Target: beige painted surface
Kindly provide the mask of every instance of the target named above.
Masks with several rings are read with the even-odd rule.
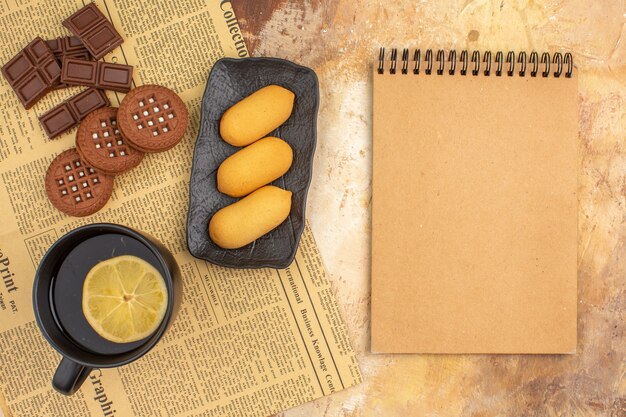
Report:
[[[263,1],[236,5],[242,27],[247,32],[253,55],[283,57],[314,68],[320,77],[321,99],[314,176],[308,203],[308,216],[330,274],[354,344],[359,353],[365,382],[357,387],[284,413],[286,417],[315,416],[626,416],[625,316],[626,312],[626,176],[626,27],[626,3],[622,0],[523,0],[513,1],[471,0],[373,1],[345,0]],[[371,78],[368,68],[381,46],[519,50],[571,51],[579,69],[580,159],[578,354],[574,356],[441,356],[419,355],[376,356],[369,353],[369,231],[371,148]]]

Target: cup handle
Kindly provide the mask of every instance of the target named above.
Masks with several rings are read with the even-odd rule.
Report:
[[[57,368],[52,381],[53,388],[65,395],[70,395],[76,392],[81,386],[93,368],[84,366],[64,357]]]

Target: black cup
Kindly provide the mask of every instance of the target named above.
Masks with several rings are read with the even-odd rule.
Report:
[[[125,365],[141,357],[154,347],[169,327],[178,309],[182,295],[182,286],[180,270],[171,253],[155,239],[121,225],[100,223],[84,226],[71,231],[55,242],[49,249],[41,261],[35,276],[33,288],[33,304],[36,321],[45,338],[63,357],[52,380],[53,388],[66,395],[70,395],[77,391],[93,368],[110,368]],[[168,304],[164,319],[154,333],[143,340],[129,346],[129,350],[117,352],[113,354],[104,354],[90,350],[78,343],[76,337],[72,338],[61,324],[53,300],[53,280],[63,280],[62,276],[55,277],[58,273],[61,264],[70,252],[81,243],[98,235],[115,234],[127,236],[145,246],[159,265],[168,290]]]

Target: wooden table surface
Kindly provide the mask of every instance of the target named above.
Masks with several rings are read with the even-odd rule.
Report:
[[[626,311],[626,144],[626,5],[623,0],[474,0],[373,1],[350,0],[232,0],[252,56],[279,56],[313,68],[320,78],[321,102],[318,127],[318,146],[314,167],[314,177],[308,204],[308,216],[331,278],[352,340],[358,352],[364,377],[362,385],[283,413],[287,416],[481,416],[626,416],[626,345],[624,320]],[[579,212],[579,338],[577,355],[471,355],[373,355],[369,353],[369,218],[371,194],[371,81],[368,69],[380,46],[394,47],[415,46],[466,49],[571,51],[579,70],[580,137]]]

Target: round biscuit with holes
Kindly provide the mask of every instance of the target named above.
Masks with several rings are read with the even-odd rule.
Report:
[[[117,122],[117,108],[107,107],[92,111],[81,123],[76,134],[76,147],[81,157],[94,168],[105,173],[114,175],[122,173],[136,167],[142,160],[145,153],[128,145],[121,134]]]
[[[156,85],[144,85],[130,91],[123,99],[118,110],[117,121],[122,137],[134,147],[144,152],[159,152],[167,150],[178,144],[183,137],[189,122],[188,111],[182,99],[173,91],[164,87]]]
[[[71,216],[81,217],[90,215],[101,209],[111,197],[114,183],[114,177],[103,173],[86,163],[80,156],[76,148],[71,148],[58,155],[51,163],[47,171],[45,179],[45,187],[48,198],[57,209]]]

